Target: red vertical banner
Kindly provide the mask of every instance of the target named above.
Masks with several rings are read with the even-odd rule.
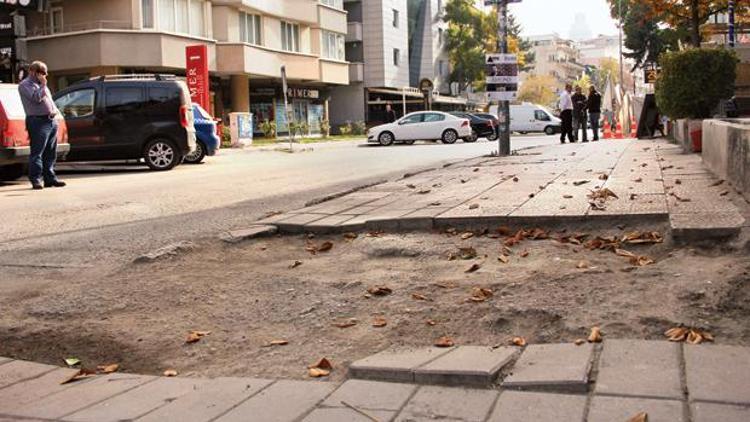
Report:
[[[190,93],[192,102],[196,103],[206,110],[210,110],[209,79],[207,45],[195,45],[186,47],[186,75],[187,83]]]

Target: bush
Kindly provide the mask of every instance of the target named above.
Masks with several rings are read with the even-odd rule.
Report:
[[[340,134],[344,136],[350,136],[353,132],[353,127],[351,123],[352,122],[347,121],[346,124],[339,127]]]
[[[231,133],[230,128],[226,126],[222,126],[221,135],[221,146],[225,148],[231,147]]]
[[[655,90],[657,103],[662,113],[674,119],[687,118],[708,118],[721,100],[732,97],[734,93],[734,84],[736,77],[737,56],[733,51],[724,49],[691,49],[683,51],[667,53],[661,56],[660,61],[662,72],[657,80]]]
[[[276,136],[276,130],[277,126],[275,121],[270,121],[267,119],[260,124],[260,128],[266,138],[272,138]]]
[[[358,121],[354,123],[352,130],[352,134],[357,135],[365,135],[367,130],[365,121]]]

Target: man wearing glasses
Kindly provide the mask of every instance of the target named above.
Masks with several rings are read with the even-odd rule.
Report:
[[[19,85],[19,91],[26,116],[26,127],[30,137],[29,176],[33,189],[38,190],[48,187],[64,187],[66,184],[57,178],[54,169],[57,153],[57,137],[58,125],[55,119],[59,112],[53,101],[52,95],[47,85],[47,65],[40,61],[34,61],[29,68],[29,74]]]

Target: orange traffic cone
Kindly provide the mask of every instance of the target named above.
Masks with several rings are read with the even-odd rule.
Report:
[[[613,137],[611,126],[607,118],[604,119],[603,134],[603,139],[612,139]]]
[[[621,124],[619,120],[620,119],[616,119],[616,128],[614,136],[615,139],[623,139],[622,125]]]
[[[637,138],[637,127],[635,119],[632,116],[631,119],[630,138]]]

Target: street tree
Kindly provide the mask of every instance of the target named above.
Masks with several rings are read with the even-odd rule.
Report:
[[[518,99],[521,101],[548,106],[554,107],[557,97],[555,90],[556,85],[556,81],[551,75],[529,75],[519,89]]]

